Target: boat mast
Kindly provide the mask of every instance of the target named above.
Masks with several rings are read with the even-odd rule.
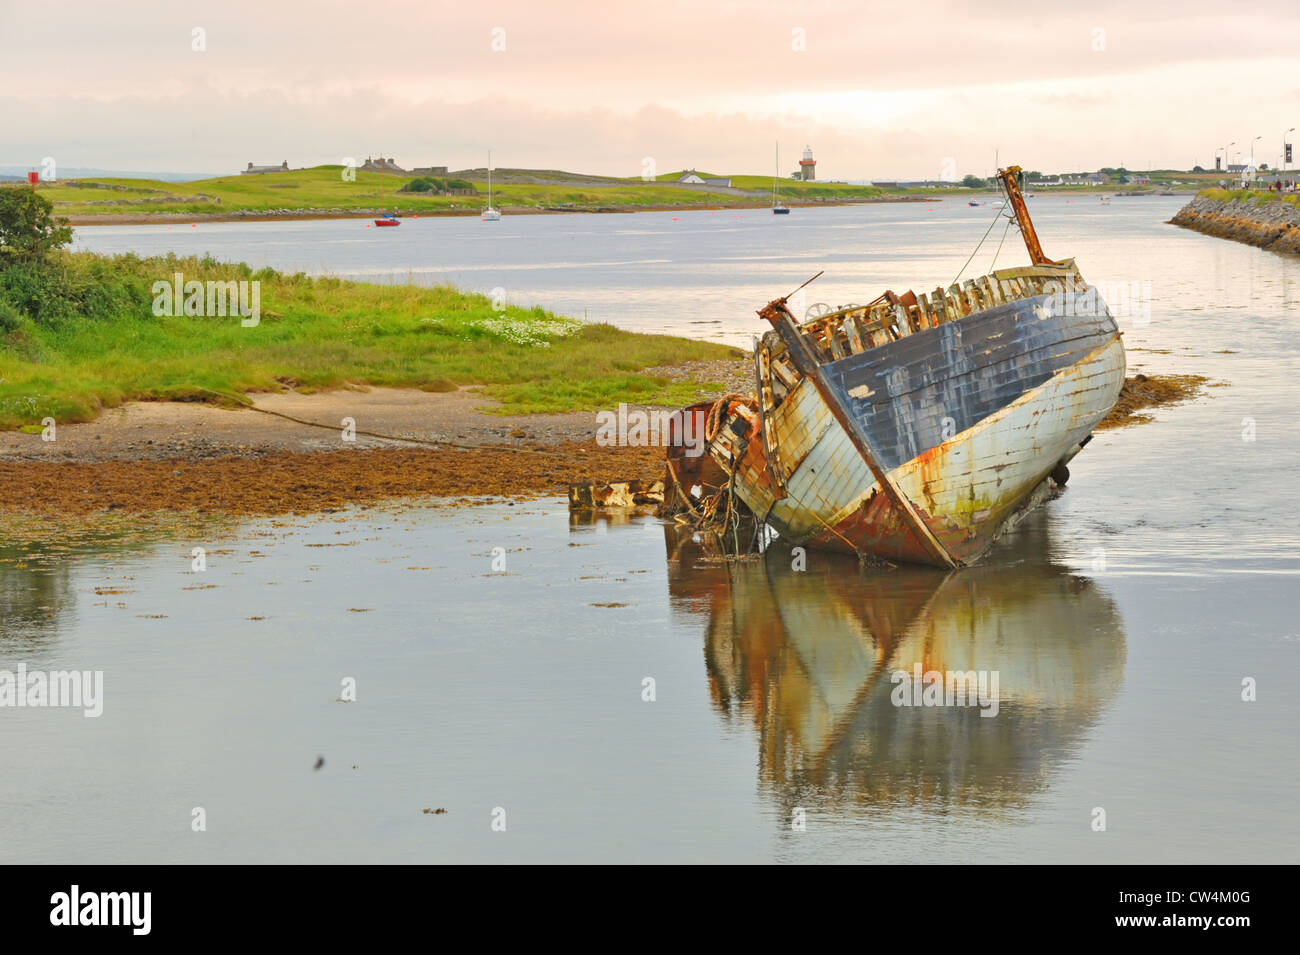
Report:
[[[1012,207],[1033,265],[1055,265],[1060,263],[1048,258],[1043,251],[1028,212],[1019,184],[1019,179],[1022,174],[1021,167],[1013,165],[997,171]]]
[[[774,165],[773,188],[773,209],[777,204],[777,176],[779,172],[779,141],[775,144]]]

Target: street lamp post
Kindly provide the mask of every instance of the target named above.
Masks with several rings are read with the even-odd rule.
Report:
[[[1285,173],[1287,167],[1286,156],[1287,137],[1289,133],[1295,131],[1294,127],[1283,133],[1282,140],[1283,146],[1282,150],[1283,166],[1283,170]]]
[[[1223,147],[1223,151],[1224,155],[1223,160],[1223,171],[1226,175],[1229,171],[1228,168],[1230,164],[1229,148],[1233,145],[1235,145],[1235,141],[1227,144]]]
[[[1255,142],[1262,138],[1262,136],[1257,136],[1251,141],[1250,156],[1250,164],[1253,168],[1254,164],[1253,151]]]

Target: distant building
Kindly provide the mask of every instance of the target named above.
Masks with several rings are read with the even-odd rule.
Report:
[[[244,175],[263,174],[285,172],[290,171],[286,160],[279,166],[258,166],[249,161],[246,169],[240,172]]]
[[[707,177],[699,175],[694,169],[683,172],[685,173],[676,181],[682,184],[694,184],[718,187],[731,187],[731,179],[722,177]]]
[[[815,173],[816,161],[813,157],[812,151],[810,146],[806,146],[799,164],[800,178],[805,181],[813,181],[816,177]]]
[[[446,177],[448,173],[448,166],[436,166],[418,167],[408,170],[398,165],[392,157],[367,158],[364,163],[356,168],[363,171],[405,175]]]
[[[1150,185],[1151,180],[1148,175],[1137,173],[1129,175],[1129,183],[1137,185]]]
[[[381,158],[374,159],[367,157],[365,163],[358,167],[361,171],[390,173],[393,174],[406,174],[408,171],[397,165],[392,158]]]
[[[1229,165],[1228,169],[1229,173],[1239,177],[1239,186],[1246,187],[1251,185],[1256,181],[1258,174],[1258,167],[1252,164],[1237,164]]]

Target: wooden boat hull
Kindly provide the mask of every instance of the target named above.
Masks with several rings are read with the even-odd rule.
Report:
[[[789,542],[902,561],[957,567],[977,561],[1015,518],[1068,478],[1066,466],[1118,400],[1126,369],[1120,332],[1096,289],[1086,284],[1073,260],[1052,261],[1042,251],[1020,191],[1021,170],[1014,166],[998,171],[1032,262],[922,294],[885,292],[866,306],[849,305],[800,323],[788,307],[789,296],[774,300],[758,313],[774,327],[755,346],[756,394],[752,399],[733,395],[687,409],[681,428],[702,418],[711,462],[692,462],[675,446],[667,454],[675,499],[707,521],[723,494],[732,495]],[[707,484],[712,504],[697,511],[684,491],[703,494]]]
[[[750,509],[789,542],[907,562],[935,563],[932,551],[890,495],[884,493],[854,442],[862,442],[888,471],[888,480],[914,505],[930,531],[959,564],[975,562],[1020,511],[1042,497],[1048,475],[1071,458],[1117,401],[1126,369],[1119,331],[1104,304],[1092,294],[1041,295],[1003,304],[822,366],[823,385],[847,409],[852,438],[811,378],[804,378],[766,420],[770,444],[780,447],[779,465],[770,465],[763,441],[749,440],[734,468],[734,491]],[[741,449],[724,433],[722,461]]]

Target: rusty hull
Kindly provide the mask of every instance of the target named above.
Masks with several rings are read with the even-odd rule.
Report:
[[[981,366],[895,394],[868,397],[863,408],[844,400],[844,415],[835,415],[809,377],[778,407],[739,436],[723,427],[709,446],[716,464],[733,480],[736,493],[759,519],[766,521],[791,543],[874,556],[888,560],[950,566],[975,562],[1018,514],[1044,498],[1050,473],[1073,457],[1117,399],[1126,367],[1118,332],[1101,321],[1090,349],[1082,354],[1061,353],[1051,338],[1037,350],[1065,354],[1066,366],[1054,372],[1023,354],[1007,362],[998,375]],[[1028,299],[1010,321],[1014,324],[1043,321],[1034,310],[1047,306]],[[785,455],[775,468],[765,449],[775,442]],[[969,388],[954,388],[953,378],[966,378]],[[827,391],[836,389],[833,362]],[[945,421],[953,430],[952,437],[942,438]],[[766,442],[760,432],[765,424],[773,434]],[[985,414],[1005,394],[1013,397]],[[944,356],[944,347],[936,342],[933,354]]]
[[[955,567],[977,561],[1018,515],[1044,498],[1063,469],[1118,400],[1126,366],[1120,334],[1109,311],[1070,259],[1055,263],[1043,254],[1016,186],[1016,166],[1002,173],[1034,265],[1002,270],[928,294],[887,292],[866,306],[849,306],[800,325],[780,298],[758,313],[774,326],[755,347],[755,397],[690,408],[712,422],[705,434],[717,481],[725,481],[756,518],[775,528],[789,542],[900,561]]]

